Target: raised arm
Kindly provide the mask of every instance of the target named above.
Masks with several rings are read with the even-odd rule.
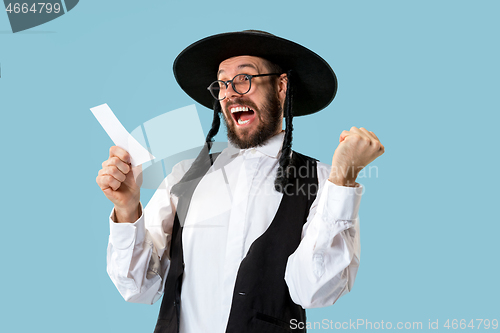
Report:
[[[351,127],[350,131],[343,131],[339,139],[339,144],[333,156],[331,169],[323,164],[318,164],[318,176],[321,187],[317,197],[311,207],[307,221],[303,229],[302,239],[296,251],[289,257],[285,274],[285,278],[293,301],[305,308],[321,307],[331,305],[341,296],[350,291],[353,285],[360,261],[360,236],[358,212],[363,188],[355,182],[358,174],[365,166],[384,153],[384,148],[374,133],[362,128]]]

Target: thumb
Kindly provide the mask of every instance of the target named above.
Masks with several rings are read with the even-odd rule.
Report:
[[[343,142],[347,137],[347,135],[348,137],[350,133],[347,131],[343,131],[340,135],[339,139],[339,143]]]

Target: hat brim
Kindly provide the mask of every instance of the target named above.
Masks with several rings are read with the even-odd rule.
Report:
[[[337,80],[334,72],[325,60],[312,51],[294,42],[273,35],[262,33],[245,31],[219,34],[207,37],[192,44],[182,51],[174,61],[173,69],[175,78],[182,89],[197,102],[208,108],[213,108],[214,100],[207,88],[210,83],[217,79],[217,73],[219,65],[222,61],[237,56],[247,55],[261,57],[281,66],[284,72],[293,70],[293,84],[294,88],[293,103],[293,116],[302,116],[317,112],[329,105],[335,96],[337,89]]]

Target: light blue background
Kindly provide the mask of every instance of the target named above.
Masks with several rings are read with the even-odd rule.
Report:
[[[107,217],[112,207],[94,181],[112,143],[88,109],[107,102],[129,131],[162,113],[192,104],[192,100],[178,88],[172,73],[172,61],[183,48],[201,38],[215,33],[248,29],[262,29],[306,45],[326,59],[338,75],[339,91],[333,103],[321,113],[295,120],[294,149],[330,164],[341,131],[355,125],[375,131],[386,148],[386,153],[372,164],[378,167],[378,176],[359,180],[366,186],[361,209],[362,250],[361,267],[353,290],[331,307],[306,311],[310,321],[332,320],[341,322],[360,319],[376,322],[423,322],[439,320],[440,331],[446,319],[499,319],[499,275],[498,160],[500,2],[494,1],[165,1],[81,1],[71,12],[51,22],[22,33],[11,34],[6,12],[0,12],[0,88],[2,175],[1,309],[0,332],[152,332],[160,306],[125,303],[106,274],[105,256],[109,229]],[[210,128],[211,112],[196,105],[205,133]],[[147,203],[152,191],[143,191],[143,201]],[[224,141],[224,132],[216,138]]]

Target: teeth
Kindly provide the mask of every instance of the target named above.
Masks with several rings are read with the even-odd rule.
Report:
[[[240,118],[238,121],[239,126],[240,125],[242,125],[247,123],[251,120],[242,121]]]
[[[247,107],[236,107],[231,109],[231,113],[232,113],[238,112],[249,111],[249,108]]]

